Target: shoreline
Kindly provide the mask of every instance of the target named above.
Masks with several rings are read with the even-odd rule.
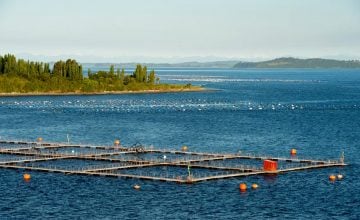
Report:
[[[172,93],[193,92],[207,92],[214,91],[216,90],[199,87],[200,88],[178,89],[154,90],[150,90],[128,91],[114,91],[92,92],[40,92],[18,93],[0,93],[0,97],[12,97],[33,96],[73,96],[80,95],[78,96],[85,95],[83,96],[98,95],[117,95],[138,94],[151,94],[168,93]]]

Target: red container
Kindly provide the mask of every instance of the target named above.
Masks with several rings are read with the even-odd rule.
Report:
[[[277,165],[278,165],[277,161],[268,160],[264,160],[263,163],[263,170],[266,171],[277,171]]]

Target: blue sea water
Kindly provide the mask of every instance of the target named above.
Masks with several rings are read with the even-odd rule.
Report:
[[[22,177],[23,171],[0,169],[0,219],[7,219],[152,219],[286,219],[360,219],[360,213],[360,69],[248,69],[244,70],[222,69],[157,69],[162,82],[179,83],[190,83],[213,89],[212,91],[179,93],[76,96],[0,97],[0,139],[21,139],[34,140],[41,135],[46,141],[66,141],[68,134],[71,142],[110,145],[117,137],[126,145],[137,143],[163,148],[179,149],[183,145],[188,145],[190,150],[215,152],[243,152],[288,157],[290,148],[296,148],[300,157],[323,159],[337,159],[344,150],[347,167],[322,169],[288,173],[275,176],[255,176],[212,181],[187,185],[150,181],[31,172],[32,178],[30,182],[23,182]],[[260,188],[242,193],[237,188],[241,182],[260,184]],[[339,173],[345,175],[342,181],[328,182],[328,175]],[[143,188],[139,191],[131,189],[136,182]]]

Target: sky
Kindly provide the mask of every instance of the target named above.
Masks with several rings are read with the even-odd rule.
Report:
[[[50,61],[59,58],[75,57],[82,62],[163,62],[204,61],[225,60],[261,60],[287,56],[303,58],[317,57],[341,59],[360,59],[360,0],[354,0],[55,0],[0,0],[0,54],[12,53],[23,58],[32,58]]]

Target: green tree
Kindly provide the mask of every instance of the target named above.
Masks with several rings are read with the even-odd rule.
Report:
[[[154,70],[151,70],[149,74],[147,82],[152,85],[154,84],[156,79],[156,75]]]
[[[31,61],[29,64],[29,68],[28,72],[29,70],[28,74],[30,79],[35,79],[37,76],[37,72],[35,62]]]
[[[74,60],[69,59],[65,62],[60,60],[61,61],[58,61],[54,64],[53,71],[52,75],[59,78],[64,78],[70,80],[77,81],[81,81],[83,78],[82,70],[82,66],[79,64]]]
[[[114,65],[110,65],[110,72],[109,70],[110,75],[114,75]]]
[[[21,59],[20,58],[17,62],[17,75],[20,76],[28,78],[29,77],[28,72],[28,64],[25,60]]]
[[[17,72],[17,66],[16,57],[14,55],[8,54],[6,55],[5,55],[3,59],[4,65],[4,69],[3,73],[8,74],[16,74]]]
[[[3,57],[1,55],[0,57],[0,74],[3,74],[4,72],[4,62],[5,62]]]
[[[119,68],[117,68],[116,73],[117,80],[118,79],[120,79],[120,74],[121,72]]]
[[[124,82],[125,75],[125,71],[123,67],[122,69],[119,77],[121,83],[123,84]]]
[[[141,77],[140,82],[146,82],[147,78],[147,68],[145,65],[142,69],[141,73]]]
[[[141,64],[137,64],[136,68],[133,74],[133,76],[136,80],[136,82],[141,82],[142,74],[142,68]]]
[[[58,61],[54,64],[53,68],[53,72],[52,74],[57,77],[62,78],[62,77],[66,77],[65,63],[61,60],[59,61]]]
[[[123,83],[124,85],[128,85],[131,81],[131,77],[128,75],[127,74],[124,78]]]
[[[49,64],[47,63],[45,63],[44,66],[44,73],[49,74],[51,73]]]

